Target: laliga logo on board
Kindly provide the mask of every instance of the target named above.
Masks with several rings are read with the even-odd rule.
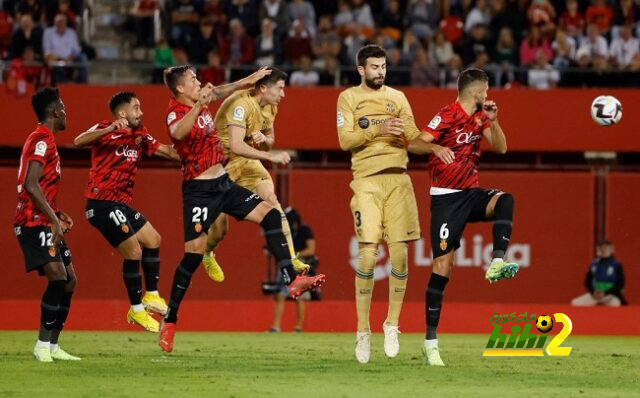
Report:
[[[460,248],[454,253],[454,265],[457,267],[481,267],[486,270],[492,259],[493,246],[491,241],[485,242],[482,234],[476,234],[470,240],[463,237],[460,241]],[[516,243],[510,244],[505,257],[517,263],[522,267],[529,267],[531,263],[531,245],[527,243]],[[427,249],[427,245],[424,239],[420,239],[414,242],[413,249],[413,264],[418,267],[424,267],[431,266],[433,262],[433,256],[432,251]],[[391,264],[385,245],[379,245],[376,266],[374,270],[374,281],[386,279],[390,274],[391,268]],[[352,236],[349,245],[349,251],[350,255],[349,264],[354,270],[358,270],[358,241],[356,236]]]

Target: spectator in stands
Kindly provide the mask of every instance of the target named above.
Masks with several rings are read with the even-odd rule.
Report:
[[[238,19],[232,19],[229,23],[229,27],[230,31],[228,36],[220,42],[220,56],[223,64],[228,65],[248,65],[253,63],[254,49],[254,43],[252,38],[246,34],[242,22]]]
[[[224,5],[222,0],[206,0],[202,8],[202,19],[211,21],[214,27],[214,32],[226,32],[228,18],[225,10]]]
[[[382,13],[380,24],[380,28],[382,33],[396,42],[396,44],[401,41],[404,29],[403,16],[400,7],[400,2],[397,0],[390,0]]]
[[[512,30],[507,26],[505,26],[500,30],[494,51],[494,56],[492,60],[495,78],[495,85],[498,87],[504,87],[511,84],[515,79],[515,68],[519,63],[519,51],[514,38]]]
[[[319,18],[317,34],[313,41],[312,48],[313,55],[316,59],[313,64],[317,69],[324,69],[324,63],[327,58],[335,58],[339,55],[341,47],[340,37],[339,36],[332,26],[332,21],[330,15],[324,15]]]
[[[371,8],[364,0],[352,0],[352,11],[354,22],[358,23],[364,28],[369,29],[373,34],[373,29],[375,28],[375,24]]]
[[[265,18],[269,18],[273,21],[276,34],[277,34],[278,38],[285,37],[289,30],[291,20],[288,6],[284,0],[262,0],[259,7],[259,17],[260,21],[264,21]]]
[[[556,25],[555,21],[556,17],[556,12],[554,7],[549,0],[533,0],[527,11],[527,16],[530,26],[536,26],[540,28],[541,32],[544,36],[552,35]]]
[[[289,83],[292,86],[302,86],[306,87],[318,85],[319,81],[319,75],[317,71],[311,69],[312,66],[311,59],[308,55],[303,55],[300,59],[297,63],[298,63],[300,69],[293,72],[291,75]]]
[[[262,20],[261,34],[256,38],[255,45],[256,50],[255,57],[255,63],[259,66],[267,66],[280,65],[282,58],[282,49],[281,42],[276,35],[274,31],[274,23],[269,17]]]
[[[587,35],[582,41],[580,45],[580,49],[585,49],[589,55],[592,60],[596,57],[602,57],[609,58],[608,44],[605,38],[601,34],[596,24],[592,24],[587,26]]]
[[[574,38],[566,34],[562,29],[558,29],[554,40],[551,45],[554,55],[553,61],[552,63],[554,67],[559,69],[568,67],[572,65],[576,57],[576,42]]]
[[[291,228],[291,233],[295,249],[300,259],[311,265],[311,269],[308,274],[311,276],[316,274],[318,264],[318,260],[316,256],[316,242],[312,231],[307,225],[303,224],[300,215],[296,210],[289,207],[284,211]],[[289,293],[279,271],[278,273],[278,280],[281,287],[280,291],[275,297],[275,304],[274,319],[272,325],[269,330],[271,332],[281,332],[281,321],[284,308],[285,299]],[[303,332],[303,325],[305,314],[305,304],[307,300],[314,298],[319,299],[319,292],[317,289],[313,292],[306,292],[300,298],[296,300],[296,321],[294,330],[297,334]]]
[[[77,17],[75,12],[71,8],[71,4],[70,0],[59,0],[57,9],[54,16],[60,14],[64,14],[67,18],[67,24],[69,28],[77,29]]]
[[[640,19],[640,7],[631,0],[622,0],[615,2],[612,32],[612,36],[615,40],[619,35],[618,32],[622,26],[629,25],[633,26],[637,25]],[[640,26],[638,26],[639,30],[640,33]]]
[[[214,31],[214,26],[212,21],[208,19],[202,19],[200,23],[198,32],[195,35],[189,46],[189,57],[193,63],[203,65],[207,63],[209,54],[212,50],[218,50],[218,38]]]
[[[20,19],[20,27],[12,34],[11,42],[7,58],[12,59],[21,57],[26,48],[29,46],[34,54],[36,60],[42,60],[42,39],[43,33],[41,28],[35,25],[33,20],[30,14],[23,14]]]
[[[52,79],[54,84],[68,80],[70,75],[75,71],[76,75],[74,79],[77,83],[87,83],[87,76],[86,57],[81,50],[76,32],[72,29],[67,27],[66,15],[59,14],[54,17],[54,26],[46,29],[43,35],[43,47],[44,57],[48,65],[52,66]],[[69,68],[68,64],[77,64]]]
[[[444,35],[441,31],[437,31],[435,35],[429,48],[429,54],[431,62],[439,67],[444,67],[450,61],[454,54],[453,47],[450,42],[447,41]]]
[[[133,22],[136,38],[134,45],[134,47],[152,47],[154,44],[154,14],[158,7],[158,0],[137,0],[130,12]]]
[[[431,35],[436,25],[437,18],[434,0],[409,0],[405,17],[405,25],[409,27],[415,34],[418,38],[423,39]]]
[[[580,12],[578,2],[577,0],[567,0],[566,5],[566,9],[562,15],[560,19],[560,27],[570,36],[577,40],[583,33],[586,25],[584,17],[582,13]]]
[[[557,84],[560,78],[559,72],[550,65],[546,52],[542,50],[538,50],[536,57],[536,61],[528,71],[528,83],[529,87],[540,90],[547,90],[556,87]]]
[[[0,9],[0,59],[5,58],[6,54],[9,49],[11,43],[13,31],[13,19],[10,14],[2,9]]]
[[[225,70],[221,66],[221,62],[219,54],[215,50],[211,50],[208,55],[208,61],[207,66],[200,68],[199,72],[200,80],[203,85],[207,83],[211,83],[215,86],[225,83]]]
[[[385,81],[390,87],[405,86],[409,86],[411,77],[409,69],[409,64],[403,59],[401,50],[396,47],[392,47],[387,53],[387,72]]]
[[[430,60],[427,51],[421,48],[416,51],[415,58],[412,63],[411,70],[411,86],[418,87],[437,87],[439,83],[439,70]]]
[[[446,38],[455,48],[459,47],[464,35],[464,24],[460,18],[456,15],[449,15],[441,20],[439,24],[439,30],[444,34]]]
[[[607,35],[609,32],[612,25],[613,17],[613,10],[606,2],[606,0],[592,0],[592,4],[587,8],[585,16],[587,26],[588,25],[595,24],[602,35]]]
[[[346,36],[350,33],[351,27],[350,27],[354,20],[353,13],[352,15],[350,3],[346,0],[340,0],[338,3],[338,12],[334,18],[334,25],[342,36]]]
[[[312,51],[310,35],[301,19],[297,19],[293,21],[288,37],[285,40],[283,45],[284,63],[295,65],[298,60],[304,55],[312,57],[313,53]]]
[[[462,60],[460,56],[456,54],[452,58],[447,66],[447,68],[445,71],[445,76],[444,87],[451,89],[457,89],[457,80],[459,75],[461,71],[464,66]]]
[[[488,36],[487,26],[480,24],[476,24],[472,29],[469,36],[465,37],[464,41],[463,41],[461,54],[464,65],[468,65],[476,60],[478,54],[483,53],[489,54],[491,50],[491,42]]]
[[[407,30],[404,35],[401,50],[403,59],[407,64],[411,64],[413,60],[418,49],[423,47],[422,46],[414,32],[411,30]]]
[[[612,243],[608,241],[601,241],[596,248],[597,257],[590,265],[585,278],[584,286],[588,292],[572,300],[571,304],[575,306],[593,306],[597,305],[612,306],[626,305],[627,303],[623,294],[625,283],[625,279],[622,265],[614,256],[614,247]]]
[[[480,24],[488,26],[491,20],[491,14],[486,0],[477,0],[473,9],[469,13],[466,18],[465,23],[465,30],[468,34],[475,25]]]
[[[27,46],[25,47],[22,55],[13,59],[9,66],[9,71],[6,77],[6,86],[9,91],[13,92],[18,96],[22,96],[26,94],[27,90],[27,86],[30,82],[36,90],[41,85],[49,83],[48,74],[42,66],[40,62],[36,62],[35,57],[35,53],[32,48]],[[23,15],[23,17],[27,16],[28,14]]]
[[[182,47],[174,47],[172,50],[173,56],[177,65],[183,65],[190,64],[191,62],[187,51]]]
[[[517,2],[512,0],[507,3],[506,0],[491,0],[491,7],[493,16],[490,25],[490,32],[500,32],[501,28],[508,27],[512,31],[515,41],[519,43],[523,36],[523,32],[528,26],[526,16],[524,13],[519,10]]]
[[[319,85],[328,86],[332,86],[336,85],[347,84],[340,81],[341,75],[339,69],[339,60],[335,57],[326,57],[324,61],[324,66],[323,70],[319,73]]]
[[[540,30],[537,26],[532,26],[526,37],[522,42],[520,48],[520,63],[523,65],[532,65],[536,60],[538,51],[543,51],[548,59],[552,59],[553,53],[548,39],[542,36]]]
[[[16,18],[19,20],[23,14],[30,14],[34,22],[38,24],[44,24],[46,20],[44,9],[40,1],[36,0],[21,0],[16,6]]]
[[[630,25],[624,25],[621,29],[619,38],[614,39],[611,43],[609,52],[611,64],[620,69],[627,69],[632,60],[639,51],[639,42],[637,38],[633,37],[632,28]]]
[[[292,0],[289,4],[289,15],[292,23],[297,20],[301,22],[303,27],[305,28],[308,34],[312,37],[315,35],[316,28],[315,24],[316,22],[316,16],[315,9],[312,3],[308,1],[304,0]]]
[[[173,51],[168,45],[167,41],[162,37],[157,44],[154,50],[154,66],[155,66],[153,71],[152,82],[156,84],[163,84],[163,70],[168,67],[176,65],[176,61],[173,55]]]
[[[169,44],[173,46],[188,46],[198,28],[199,16],[199,11],[196,0],[172,0],[168,7],[167,6],[171,24],[169,36]]]
[[[248,35],[252,37],[258,34],[260,29],[258,17],[258,7],[257,0],[231,0],[228,4],[227,9],[228,19],[239,19],[244,27]]]

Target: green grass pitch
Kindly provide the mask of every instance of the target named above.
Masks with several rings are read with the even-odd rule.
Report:
[[[481,355],[489,335],[470,335],[446,334],[440,336],[441,355],[447,365],[444,369],[423,366],[421,351],[422,335],[404,334],[400,336],[401,350],[397,358],[390,360],[384,356],[381,333],[373,335],[371,363],[364,365],[357,363],[353,354],[354,334],[288,333],[177,333],[174,353],[164,356],[156,344],[156,335],[144,332],[70,332],[62,334],[61,345],[70,353],[84,357],[81,362],[36,363],[31,353],[36,337],[34,332],[0,332],[0,397],[269,397],[515,397],[638,397],[640,393],[640,337],[593,337],[569,336],[562,346],[573,346],[570,357],[486,358]]]

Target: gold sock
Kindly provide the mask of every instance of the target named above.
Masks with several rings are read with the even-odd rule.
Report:
[[[374,283],[374,268],[376,263],[378,252],[377,248],[367,247],[359,248],[359,263],[355,278],[355,292],[357,315],[357,330],[360,331],[370,330],[369,317],[372,294]]]
[[[387,318],[385,322],[389,325],[398,326],[408,278],[407,260],[408,242],[393,242],[388,244],[390,257],[392,265],[391,274],[389,278],[389,305]]]
[[[294,247],[289,224],[285,214],[281,206],[279,203],[276,207],[280,213],[281,217],[282,231],[287,243],[291,258],[295,258],[296,256],[295,248]]]

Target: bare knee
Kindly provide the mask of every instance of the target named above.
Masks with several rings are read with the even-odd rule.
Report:
[[[448,277],[450,276],[453,264],[453,251],[443,256],[434,259],[433,266],[433,272],[439,275]]]
[[[68,273],[67,277],[67,281],[65,285],[65,291],[66,293],[70,293],[74,291],[77,285],[77,278],[75,274],[76,273]]]

